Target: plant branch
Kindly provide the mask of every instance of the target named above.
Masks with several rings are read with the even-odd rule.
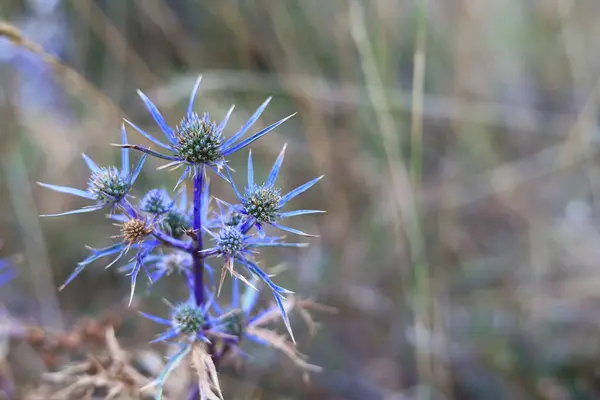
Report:
[[[204,302],[204,282],[203,278],[204,272],[204,255],[200,252],[203,250],[202,231],[202,188],[205,169],[203,165],[196,173],[194,177],[193,202],[193,212],[194,216],[193,225],[193,230],[197,232],[195,241],[194,242],[194,251],[192,254],[193,259],[194,293],[197,306],[202,306]]]

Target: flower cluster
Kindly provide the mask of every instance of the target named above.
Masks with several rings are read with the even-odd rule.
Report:
[[[267,99],[233,136],[227,137],[223,134],[234,108],[230,108],[220,123],[214,122],[208,113],[199,114],[194,111],[194,102],[200,83],[199,77],[192,91],[185,116],[173,128],[146,95],[138,93],[165,138],[160,140],[130,121],[124,121],[162,150],[156,151],[144,146],[128,143],[124,124],[121,130],[121,166],[99,166],[84,154],[83,158],[90,171],[87,190],[41,183],[43,187],[91,200],[92,204],[76,210],[50,215],[64,215],[109,209],[108,218],[114,221],[120,232],[114,236],[115,244],[102,248],[90,248],[91,254],[77,266],[61,287],[61,290],[96,260],[111,257],[106,269],[127,256],[128,260],[119,269],[131,278],[130,304],[135,292],[138,275],[143,271],[151,284],[168,277],[183,277],[191,295],[183,302],[172,305],[169,318],[142,313],[145,317],[168,328],[154,342],[176,343],[179,348],[155,382],[160,398],[163,384],[173,369],[188,357],[196,370],[201,398],[222,398],[217,375],[219,361],[229,353],[236,353],[243,338],[279,349],[304,370],[313,371],[319,368],[306,363],[296,349],[288,314],[298,303],[293,300],[291,291],[278,285],[272,280],[273,276],[260,267],[257,258],[264,247],[305,247],[307,243],[287,242],[283,236],[267,235],[266,226],[301,236],[314,236],[281,223],[285,219],[293,216],[323,212],[318,210],[302,210],[284,211],[287,203],[317,183],[322,177],[316,178],[286,193],[276,182],[284,159],[285,145],[263,184],[255,183],[252,153],[248,153],[247,184],[243,192],[238,191],[226,157],[245,148],[283,123],[292,116],[282,119],[244,138],[261,116],[271,99]],[[136,203],[132,203],[132,188],[148,155],[168,161],[162,168],[183,169],[177,180],[174,195],[162,187],[145,192]],[[231,204],[210,195],[209,170],[230,184],[239,203]],[[274,299],[273,307],[255,313],[259,290],[264,284]],[[217,300],[228,273],[231,277],[233,298],[227,307],[220,306]],[[290,342],[283,336],[262,326],[280,317],[289,334]],[[135,168],[131,168],[129,158],[131,150],[140,151],[141,157]],[[213,275],[214,265],[222,268],[218,285]],[[193,187],[192,198],[188,199],[188,179]],[[240,286],[243,282],[245,288],[242,301]]]

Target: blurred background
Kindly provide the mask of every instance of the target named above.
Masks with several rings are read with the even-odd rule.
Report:
[[[226,398],[287,399],[600,399],[600,236],[598,232],[600,192],[598,109],[600,57],[595,44],[600,33],[598,0],[339,0],[219,1],[185,0],[1,0],[0,17],[42,48],[24,49],[0,37],[0,257],[20,258],[18,279],[0,290],[0,298],[13,318],[57,332],[110,315],[118,321],[117,339],[132,354],[162,350],[146,344],[158,329],[127,309],[128,281],[117,271],[95,263],[61,293],[56,289],[88,253],[84,245],[106,246],[117,231],[100,213],[45,220],[37,215],[69,210],[84,205],[78,199],[39,188],[37,181],[84,188],[88,178],[81,151],[103,164],[117,163],[120,155],[109,143],[118,142],[121,117],[127,117],[152,132],[157,130],[135,91],[138,87],[152,98],[172,125],[180,121],[196,76],[204,75],[196,107],[221,118],[232,103],[237,104],[226,135],[241,125],[267,96],[275,97],[258,124],[266,125],[296,111],[297,115],[275,132],[251,145],[259,175],[264,177],[284,143],[289,145],[280,181],[286,190],[324,173],[320,184],[294,201],[293,207],[325,209],[327,214],[294,220],[294,227],[321,235],[305,250],[266,253],[265,263],[273,266],[283,261],[287,269],[277,281],[299,294],[340,310],[337,314],[313,313],[321,328],[311,339],[300,319],[293,321],[300,349],[325,370],[305,384],[296,368],[279,352],[249,347],[250,359],[242,374],[224,370],[222,383]],[[0,352],[22,399],[41,385],[39,376],[58,362],[26,343],[17,342]],[[169,280],[145,297],[142,288],[135,307],[157,314],[167,312],[160,298],[178,301],[186,296],[180,284]],[[150,159],[136,186],[138,194],[152,187],[173,187],[178,174],[154,170],[162,163]],[[239,186],[244,184],[246,150],[231,159]],[[226,184],[213,178],[214,195],[230,201],[234,195]],[[130,129],[130,141],[148,143]]]

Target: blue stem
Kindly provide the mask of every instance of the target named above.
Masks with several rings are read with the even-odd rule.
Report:
[[[157,239],[166,244],[177,249],[191,253],[195,251],[194,246],[188,243],[174,238],[158,230],[154,230],[152,233]]]
[[[193,211],[194,217],[193,224],[193,228],[196,233],[195,247],[195,251],[192,255],[193,259],[194,289],[194,294],[197,306],[203,306],[204,300],[204,281],[203,277],[204,273],[204,255],[200,252],[203,250],[202,233],[202,192],[204,169],[204,165],[196,171],[194,178],[193,201]]]
[[[138,214],[133,206],[129,201],[127,198],[123,198],[121,201],[116,204],[116,207],[118,207],[127,215],[132,218],[137,218]]]
[[[194,295],[197,306],[204,307],[205,298],[204,293],[204,259],[205,255],[201,252],[203,250],[202,231],[202,215],[203,181],[205,170],[205,166],[198,168],[194,177],[193,202],[193,212],[194,216],[193,225],[193,229],[196,233],[194,242],[193,263]],[[217,368],[220,361],[220,356],[216,353],[214,343],[209,346],[209,352]],[[197,395],[193,390],[189,398],[193,398]]]

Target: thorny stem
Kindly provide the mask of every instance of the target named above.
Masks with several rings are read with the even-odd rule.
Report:
[[[203,250],[202,233],[202,192],[204,169],[203,165],[196,173],[194,177],[193,202],[193,229],[196,233],[196,237],[194,243],[194,251],[192,255],[193,259],[194,289],[194,294],[197,306],[203,306],[204,300],[204,255],[200,252]]]

